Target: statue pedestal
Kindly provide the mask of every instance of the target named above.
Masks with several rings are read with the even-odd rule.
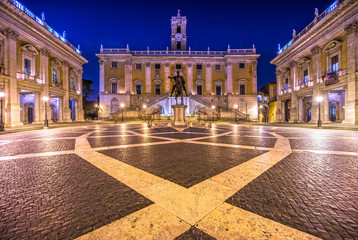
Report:
[[[176,126],[185,126],[187,125],[185,121],[185,111],[187,107],[186,105],[172,105],[173,110],[174,114],[174,118],[173,125]]]

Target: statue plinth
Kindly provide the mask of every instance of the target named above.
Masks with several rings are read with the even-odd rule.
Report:
[[[185,121],[185,111],[187,107],[186,105],[172,105],[173,110],[174,114],[174,118],[173,125],[176,126],[185,126],[187,125]]]

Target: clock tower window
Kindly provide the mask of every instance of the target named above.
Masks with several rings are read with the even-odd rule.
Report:
[[[177,50],[181,50],[181,42],[177,42]]]
[[[177,33],[181,33],[181,26],[179,24],[177,27]]]

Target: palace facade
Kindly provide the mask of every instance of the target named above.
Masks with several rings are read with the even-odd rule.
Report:
[[[82,65],[88,62],[81,54],[80,50],[72,45],[66,38],[65,33],[60,34],[50,27],[45,20],[44,14],[40,18],[19,2],[15,0],[0,0],[0,91],[5,93],[3,114],[6,126],[15,126],[30,123],[43,123],[45,116],[45,104],[44,97],[48,97],[47,106],[47,114],[49,121],[60,122],[68,121],[83,120],[82,97]]]
[[[278,54],[270,63],[276,65],[277,87],[278,96],[277,101],[277,122],[307,122],[316,123],[319,117],[318,109],[322,110],[320,114],[323,123],[340,122],[347,124],[358,124],[358,6],[358,0],[336,0],[325,11],[320,14],[316,8],[314,20],[297,35],[294,31],[292,40],[282,48],[280,48]],[[318,95],[324,98],[320,104],[317,100]]]
[[[134,51],[130,50],[129,47],[117,49],[100,47],[100,53],[95,55],[99,58],[100,80],[100,109],[101,117],[106,118],[119,110],[121,105],[128,110],[140,110],[144,104],[149,108],[162,109],[161,114],[169,116],[173,114],[171,105],[175,104],[173,97],[169,97],[173,83],[167,76],[174,76],[178,70],[186,82],[186,88],[189,96],[184,99],[185,103],[188,107],[186,114],[191,116],[199,109],[209,109],[213,106],[224,117],[230,117],[235,106],[243,115],[248,114],[250,119],[257,119],[257,60],[259,56],[254,47],[250,49],[230,49],[229,45],[226,51],[213,51],[209,49],[205,51],[192,51],[190,46],[187,50],[187,36],[186,32],[187,20],[185,16],[181,16],[178,10],[178,15],[171,18],[171,49],[161,50],[154,50]]]

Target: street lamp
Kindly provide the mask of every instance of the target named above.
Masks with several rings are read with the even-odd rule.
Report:
[[[146,122],[146,111],[147,105],[145,104],[143,105],[144,113],[144,122]]]
[[[212,122],[214,122],[214,114],[215,106],[213,105],[211,106],[212,110]]]
[[[236,104],[234,105],[235,117],[235,121],[236,125],[238,122],[237,119],[238,121],[237,116],[237,111],[238,105]]]
[[[43,100],[45,103],[45,113],[44,128],[46,129],[50,126],[48,125],[47,112],[47,102],[49,99],[46,95],[44,98],[43,96]]]
[[[120,106],[122,110],[122,124],[124,121],[124,117],[123,112],[124,114],[124,108],[125,104],[123,103],[122,102]]]
[[[5,95],[5,93],[4,92],[0,92],[0,131],[5,131],[4,123],[3,118],[3,99]]]
[[[316,100],[319,104],[318,120],[317,125],[318,127],[322,127],[321,115],[320,110],[320,105],[323,99],[323,98],[322,96],[318,96],[317,98],[316,96]]]

